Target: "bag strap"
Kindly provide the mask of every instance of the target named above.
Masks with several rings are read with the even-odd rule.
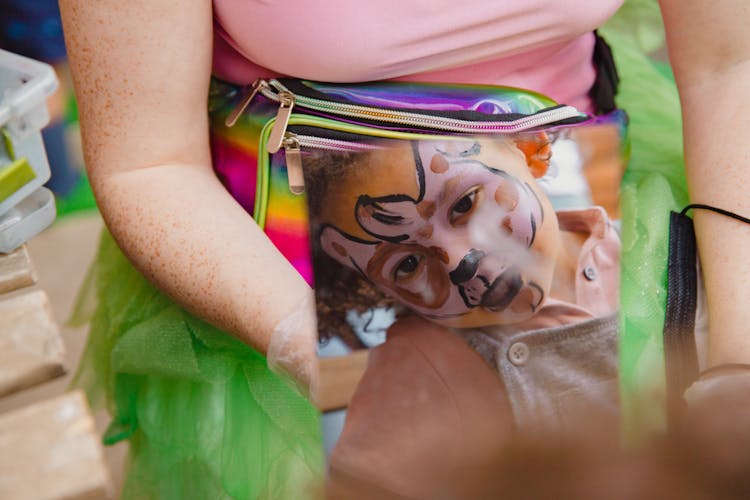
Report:
[[[594,82],[588,93],[596,109],[596,114],[606,114],[616,109],[615,97],[617,93],[620,79],[617,70],[611,48],[598,32],[594,30],[595,42],[593,54],[593,63],[596,69],[596,77]]]
[[[696,262],[697,252],[693,220],[683,213],[670,212],[668,266],[666,310],[663,332],[667,398],[667,415],[669,427],[675,428],[685,408],[685,404],[682,398],[683,393],[698,376],[698,363],[694,332],[697,303],[697,273]]]

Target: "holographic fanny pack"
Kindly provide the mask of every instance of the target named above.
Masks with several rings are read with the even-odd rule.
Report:
[[[627,116],[619,110],[601,116],[591,116],[532,91],[500,86],[392,82],[353,84],[332,84],[284,78],[257,81],[246,87],[239,87],[216,80],[212,82],[210,100],[212,154],[216,172],[230,192],[253,217],[272,241],[308,282],[312,283],[311,251],[304,188],[303,162],[306,157],[324,152],[339,153],[355,153],[383,147],[390,141],[454,140],[461,141],[471,138],[546,133],[554,140],[564,130],[596,125],[614,126],[622,146]]]

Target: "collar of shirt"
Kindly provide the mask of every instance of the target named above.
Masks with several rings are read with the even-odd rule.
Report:
[[[577,265],[575,286],[576,294],[576,303],[548,298],[534,317],[520,324],[495,327],[490,328],[495,333],[525,331],[567,325],[580,321],[608,315],[617,311],[619,306],[619,280],[620,240],[616,230],[603,208],[597,206],[583,209],[556,211],[561,230],[583,233],[588,236],[581,248]]]

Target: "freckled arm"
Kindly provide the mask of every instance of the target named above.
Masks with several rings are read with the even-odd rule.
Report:
[[[673,65],[683,110],[686,168],[691,201],[720,207],[748,217],[750,213],[750,197],[747,190],[750,185],[750,153],[747,137],[750,126],[750,107],[747,96],[750,85],[750,30],[746,27],[750,15],[750,4],[745,0],[718,0],[712,3],[701,0],[661,0],[671,61]],[[750,226],[711,212],[696,209],[694,216],[698,246],[702,264],[710,318],[709,365],[735,362],[750,363]]]
[[[186,308],[265,353],[273,327],[309,295],[309,287],[275,249],[255,223],[227,193],[212,171],[208,140],[207,96],[211,65],[212,25],[210,0],[61,0],[60,4],[80,114],[85,159],[89,177],[106,224],[129,259],[149,279]]]

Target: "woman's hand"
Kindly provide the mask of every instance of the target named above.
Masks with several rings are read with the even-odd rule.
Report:
[[[268,240],[251,218],[228,194],[212,171],[208,137],[207,99],[211,68],[213,27],[210,0],[61,0],[60,4],[80,114],[85,159],[92,186],[105,222],[127,256],[145,276],[185,307],[266,354],[273,327],[290,314],[311,291],[304,281]]]

